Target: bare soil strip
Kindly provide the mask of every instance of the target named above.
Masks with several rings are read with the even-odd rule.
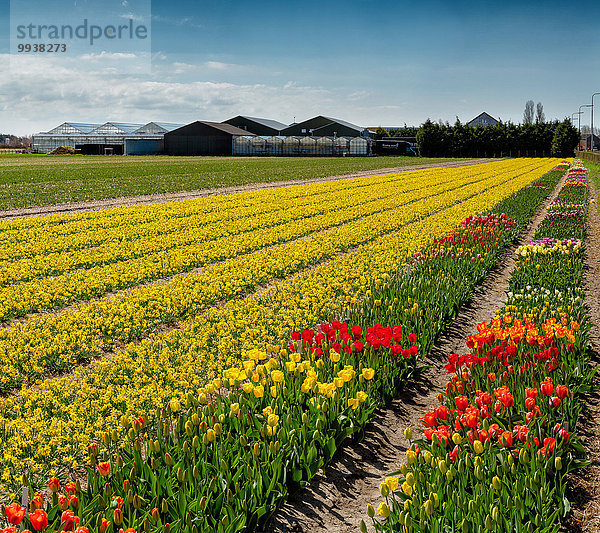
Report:
[[[585,409],[580,416],[580,424],[578,430],[588,454],[591,465],[571,475],[569,481],[570,487],[567,496],[573,503],[572,515],[564,530],[573,533],[600,533],[600,389],[587,395]],[[600,218],[598,210],[598,192],[590,182],[589,197],[590,202],[588,212],[586,246],[586,260],[584,278],[585,299],[593,325],[590,332],[591,364],[597,368],[600,364]],[[595,385],[600,388],[600,379],[597,375]]]
[[[453,324],[445,330],[426,361],[431,367],[419,377],[411,381],[396,400],[384,408],[378,410],[372,423],[367,426],[365,437],[361,442],[347,445],[336,455],[331,463],[316,475],[308,487],[291,496],[287,503],[276,513],[265,529],[265,533],[358,533],[361,519],[367,522],[366,507],[369,502],[375,506],[382,500],[378,487],[385,477],[398,469],[400,464],[405,461],[405,453],[408,443],[403,434],[405,427],[421,428],[420,418],[436,406],[436,393],[443,389],[446,379],[444,366],[449,355],[467,350],[465,343],[466,336],[476,331],[477,323],[490,320],[505,301],[510,277],[515,265],[515,251],[518,245],[529,243],[546,213],[546,208],[557,195],[564,182],[563,178],[549,199],[545,202],[535,215],[518,243],[505,250],[483,284],[475,290],[473,296],[461,309]],[[368,524],[369,531],[373,531],[372,526]]]
[[[469,160],[377,169],[369,171],[362,170],[348,174],[310,179],[304,179],[252,184],[228,187],[204,189],[200,190],[116,198],[81,202],[56,204],[4,210],[0,210],[0,220],[4,220],[22,217],[66,214],[81,211],[88,211],[146,204],[162,203],[206,197],[289,186],[340,180],[358,177],[400,173],[430,168],[437,168],[441,167],[452,168],[467,166],[501,160],[499,159],[475,159]]]

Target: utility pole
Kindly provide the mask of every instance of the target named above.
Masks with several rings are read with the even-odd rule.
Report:
[[[599,95],[600,93],[600,92],[597,92],[592,94],[591,103],[591,151],[594,151],[594,130],[593,119],[594,113],[593,115],[594,109],[594,96]]]

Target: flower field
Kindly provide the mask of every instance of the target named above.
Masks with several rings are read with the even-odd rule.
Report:
[[[436,337],[563,176],[556,160],[527,159],[324,183],[168,204],[5,222],[0,227],[6,253],[0,265],[0,355],[3,364],[0,439],[3,492],[7,501],[25,483],[33,493],[46,486],[46,494],[32,497],[30,515],[23,519],[18,504],[7,515],[9,523],[47,531],[75,530],[78,523],[92,531],[236,531],[261,525],[290,490],[307,482],[349,436],[359,434],[373,412],[415,373]],[[582,225],[574,219],[551,218],[556,213],[583,212],[585,188],[572,179],[548,214],[543,243],[522,251],[523,279],[512,288],[511,318],[531,334],[534,313],[545,316],[536,334],[560,331],[569,354],[581,354],[585,321],[578,292],[571,303],[561,305],[559,296],[540,297],[536,290],[555,290],[570,295],[569,286],[532,285],[534,274],[555,273],[557,257],[570,262],[560,279],[579,280],[581,244],[546,241]],[[568,371],[554,369],[553,380],[569,390],[550,414],[564,411],[578,384],[567,379]],[[566,432],[575,423],[576,408],[557,421]],[[388,527],[400,511],[390,497]],[[450,383],[456,388],[464,375],[460,371]],[[449,404],[455,397],[449,387],[443,401]],[[495,319],[500,328],[509,310]]]
[[[565,495],[567,474],[583,464],[578,453],[584,450],[578,439],[576,426],[582,405],[580,394],[590,389],[592,373],[587,364],[586,346],[589,323],[583,300],[582,280],[584,247],[582,243],[587,195],[587,170],[580,164],[575,164],[568,172],[566,182],[536,233],[534,241],[516,251],[518,260],[510,282],[506,305],[489,322],[480,323],[476,331],[466,337],[466,354],[452,354],[446,366],[450,379],[437,397],[440,405],[423,417],[424,438],[415,440],[407,453],[407,461],[379,487],[385,500],[366,509],[377,531],[407,531],[440,532],[452,527],[457,531],[473,532],[478,531],[557,532],[570,507]],[[406,429],[406,437],[411,440],[414,431]],[[564,218],[554,216],[558,212],[569,214]]]

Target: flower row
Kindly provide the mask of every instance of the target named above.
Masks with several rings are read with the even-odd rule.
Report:
[[[495,187],[490,187],[423,220],[403,227],[349,253],[337,256],[251,296],[209,308],[183,323],[174,331],[158,335],[116,352],[110,359],[95,361],[88,367],[63,378],[40,381],[30,388],[22,388],[19,397],[10,396],[1,401],[0,434],[5,481],[10,482],[14,473],[26,469],[37,476],[49,473],[53,468],[77,466],[92,439],[105,431],[117,430],[122,414],[134,417],[175,397],[185,398],[186,391],[196,390],[208,380],[221,374],[223,370],[238,364],[240,356],[254,347],[264,346],[265,339],[285,339],[292,330],[335,318],[343,308],[370,294],[388,277],[396,274],[416,251],[424,249],[436,236],[445,234],[476,210],[489,208],[500,198],[510,196],[532,180],[532,176],[525,174]],[[516,211],[531,203],[525,200],[531,195],[540,201],[544,192],[527,189],[524,196],[510,197]],[[454,298],[464,295],[464,276],[460,275],[452,282],[462,286]],[[177,304],[190,303],[188,291],[173,300]],[[447,301],[445,314],[453,312],[453,302]],[[416,308],[410,318],[415,321],[422,313]],[[146,307],[137,304],[140,313],[149,311]],[[78,329],[73,328],[70,334],[75,338]],[[434,325],[440,327],[444,317]]]
[[[542,532],[556,531],[569,508],[565,495],[567,474],[580,464],[577,453],[581,448],[575,429],[580,407],[578,394],[589,389],[591,376],[586,357],[588,321],[581,290],[583,251],[580,241],[535,244],[519,249],[519,260],[511,278],[507,304],[490,323],[479,323],[477,332],[466,337],[467,354],[450,356],[445,369],[452,377],[437,397],[439,405],[423,417],[424,438],[412,443],[405,463],[380,486],[384,500],[376,510],[385,521],[375,520],[376,509],[370,505],[367,511],[377,531],[407,531],[436,532],[455,526],[459,531]],[[548,268],[538,268],[542,262],[548,262]],[[412,430],[406,430],[407,438],[412,439]]]
[[[178,234],[182,241],[167,239],[167,243],[154,238],[145,251],[141,241],[134,257],[75,271],[68,271],[56,277],[38,279],[0,288],[0,320],[17,317],[43,309],[58,309],[76,301],[101,296],[109,292],[130,287],[159,278],[170,276],[230,258],[236,258],[279,243],[289,242],[333,228],[350,224],[356,221],[367,223],[383,218],[400,219],[409,212],[422,217],[423,206],[437,208],[441,197],[460,198],[472,193],[473,188],[495,185],[496,177],[487,175],[485,179],[475,178],[464,183],[454,180],[401,194],[396,193],[397,184],[393,183],[374,187],[369,193],[360,195],[351,200],[341,199],[331,202],[323,213],[318,205],[311,217],[308,212],[305,217],[279,221],[267,216],[259,217],[254,225],[246,219],[241,220],[239,232],[231,227],[221,236],[211,234],[210,226],[204,238],[192,230],[189,234]]]

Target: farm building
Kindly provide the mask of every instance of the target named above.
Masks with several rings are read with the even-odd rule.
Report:
[[[302,122],[293,124],[282,130],[280,135],[287,136],[318,136],[341,137],[374,137],[375,133],[367,129],[345,121],[325,116],[317,116]]]
[[[289,126],[274,120],[239,115],[223,122],[244,130],[248,133],[263,136],[278,136],[282,130]]]
[[[499,121],[494,118],[486,112],[482,112],[482,113],[467,123],[466,125],[471,127],[495,125],[499,124]]]
[[[221,123],[201,121],[197,121],[173,130],[164,135],[165,151],[168,155],[232,155],[232,149],[234,136],[248,136],[248,132],[244,130],[226,123]]]
[[[33,136],[33,150],[39,153],[48,153],[60,146],[70,146],[86,154],[100,155],[104,154],[127,155],[144,155],[161,153],[163,149],[163,141],[165,133],[181,126],[180,124],[174,124],[158,122],[151,122],[147,124],[137,124],[113,122],[107,122],[103,124],[94,124],[66,122],[53,129]]]
[[[273,136],[269,137],[263,136],[233,136],[232,155],[249,156],[359,156],[373,155],[373,140],[360,137],[331,137],[325,136],[321,137],[305,136]]]

